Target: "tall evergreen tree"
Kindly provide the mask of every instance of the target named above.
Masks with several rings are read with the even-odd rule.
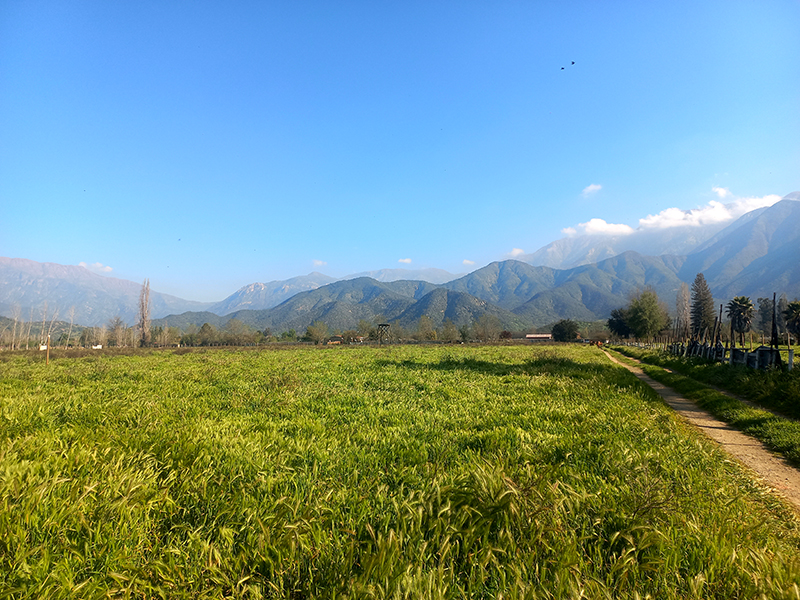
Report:
[[[702,336],[707,327],[710,331],[714,325],[715,317],[714,301],[710,290],[703,274],[698,273],[691,287],[691,325],[692,335],[698,337]]]
[[[771,334],[772,313],[772,299],[763,297],[759,297],[757,300],[757,305],[758,307],[754,323],[755,328],[763,335],[768,336]]]

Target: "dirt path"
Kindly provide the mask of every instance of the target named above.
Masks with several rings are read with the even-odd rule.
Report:
[[[709,437],[719,443],[725,451],[754,471],[767,484],[774,489],[800,510],[800,472],[781,457],[770,451],[759,441],[746,435],[714,417],[689,400],[681,396],[673,390],[647,376],[641,369],[625,364],[609,353],[605,352],[611,361],[626,368],[656,391],[674,410]]]

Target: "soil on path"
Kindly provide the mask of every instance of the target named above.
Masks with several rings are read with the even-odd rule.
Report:
[[[769,450],[759,441],[733,428],[724,422],[717,419],[690,400],[683,397],[673,390],[647,376],[641,369],[625,364],[609,353],[605,352],[610,360],[626,368],[656,391],[675,411],[709,437],[719,443],[725,451],[755,472],[763,481],[788,500],[796,509],[800,510],[800,472],[781,457]]]

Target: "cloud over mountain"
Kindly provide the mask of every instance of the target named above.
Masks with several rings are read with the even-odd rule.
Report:
[[[782,197],[772,194],[759,197],[734,197],[726,188],[713,188],[713,192],[719,197],[733,197],[731,202],[723,203],[715,199],[698,208],[686,210],[677,208],[668,208],[654,215],[649,215],[640,219],[636,228],[623,224],[609,223],[600,218],[594,218],[561,231],[566,236],[541,248],[532,254],[516,257],[531,264],[559,268],[568,268],[600,261],[630,250],[646,255],[656,256],[664,254],[678,255],[691,253],[724,229],[741,225],[740,219],[749,213],[754,217],[778,203]],[[799,200],[793,193],[786,196],[785,200]]]
[[[707,205],[696,209],[686,210],[675,208],[668,208],[654,215],[650,215],[639,220],[639,227],[643,229],[659,229],[684,226],[701,226],[711,224],[730,222],[755,209],[771,206],[782,199],[775,194],[762,197],[745,197],[726,204],[713,199]],[[727,194],[720,194],[720,188],[712,189],[722,198],[731,194],[727,190],[723,190]]]
[[[626,235],[634,232],[633,228],[624,224],[620,224],[608,223],[604,220],[599,218],[593,218],[587,222],[579,224],[578,228],[566,228],[561,232],[567,235],[583,234],[586,235]]]
[[[99,262],[88,264],[85,262],[79,262],[78,266],[85,268],[95,273],[107,273],[113,271],[113,268],[107,265],[103,265],[103,264]]]

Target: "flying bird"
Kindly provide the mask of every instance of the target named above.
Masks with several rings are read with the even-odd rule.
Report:
[[[571,64],[574,65],[575,63],[575,61],[572,61]]]
[[[565,67],[561,67],[561,70],[565,70]]]

